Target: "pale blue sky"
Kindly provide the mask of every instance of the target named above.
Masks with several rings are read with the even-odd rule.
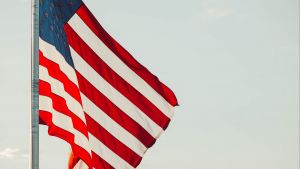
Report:
[[[181,106],[176,109],[176,113],[170,126],[154,146],[146,154],[139,168],[144,169],[299,169],[299,22],[299,0],[176,0],[154,0],[150,1],[140,0],[85,0],[87,5],[110,34],[116,39],[142,63],[175,91]],[[0,34],[0,74],[1,78],[0,89],[1,116],[0,121],[0,169],[28,169],[28,161],[30,98],[30,0],[1,0],[0,18],[2,22]],[[41,169],[66,169],[68,145],[55,138],[47,136],[46,127],[41,127]]]

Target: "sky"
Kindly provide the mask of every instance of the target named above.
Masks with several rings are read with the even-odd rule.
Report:
[[[156,75],[176,93],[180,106],[175,109],[176,113],[169,127],[152,148],[148,150],[139,168],[144,169],[287,169],[299,169],[299,0],[293,0],[176,0],[154,0],[150,1],[140,0],[85,0],[86,4],[107,31],[118,41],[141,63]],[[30,0],[1,0],[0,20],[2,21],[0,35],[0,94],[1,115],[0,122],[0,169],[29,169],[29,158],[30,80]],[[65,169],[67,165],[67,158],[70,150],[68,145],[57,138],[48,136],[46,127],[40,126],[40,169]]]

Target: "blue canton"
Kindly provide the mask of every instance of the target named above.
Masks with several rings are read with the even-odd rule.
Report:
[[[66,34],[64,30],[64,26],[69,20],[76,12],[83,2],[80,0],[40,0],[39,13],[39,32],[40,38],[48,43],[53,45],[64,57],[67,62],[74,68],[74,64],[72,60]]]

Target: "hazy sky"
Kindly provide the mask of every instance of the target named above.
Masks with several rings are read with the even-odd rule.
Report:
[[[151,149],[146,154],[139,168],[144,169],[299,169],[299,26],[299,0],[293,0],[150,0],[85,0],[87,5],[110,34],[116,39],[143,64],[175,91],[181,106],[176,109],[176,113],[168,129]],[[30,0],[1,0],[0,62],[0,103],[1,107],[0,130],[0,169],[28,169],[30,97]],[[41,127],[40,134],[41,139],[40,148],[41,169],[66,169],[69,148],[67,144],[53,137],[48,137],[46,127]]]

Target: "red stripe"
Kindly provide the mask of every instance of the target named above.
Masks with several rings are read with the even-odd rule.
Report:
[[[120,141],[117,139],[112,135],[104,128],[96,122],[96,121],[86,114],[86,117],[89,134],[90,133],[93,135],[107,147],[120,157],[126,161],[131,165],[134,167],[137,167],[137,163],[138,165],[141,160],[141,157],[130,149],[130,148],[125,145]]]
[[[82,103],[78,86],[71,81],[68,77],[68,76],[64,74],[65,73],[61,71],[60,66],[56,63],[46,58],[40,50],[39,55],[39,64],[47,68],[50,76],[62,82],[65,91],[69,94],[82,105]]]
[[[76,157],[72,151],[70,154],[70,155],[68,163],[68,169],[73,169],[80,160],[80,159],[77,155]]]
[[[97,55],[78,35],[67,23],[64,29],[65,29],[69,43],[72,47],[91,67],[110,84],[127,98],[141,110],[150,118],[157,124],[162,128],[166,128],[166,127],[171,120],[164,114],[154,105],[146,98],[134,88],[120,76],[116,73],[101,59]]]
[[[93,152],[92,151],[92,155],[93,167],[96,169],[114,169],[113,167],[99,156],[95,153]]]
[[[139,140],[147,147],[149,147],[153,145],[155,141],[155,138],[154,138],[142,127],[135,121],[125,113],[116,106],[106,97],[100,92],[89,82],[78,72],[76,72],[81,92],[93,102],[100,109],[104,112],[117,123],[129,132]]]
[[[77,13],[79,16],[85,23],[101,40],[104,44],[129,67],[138,75],[145,81],[158,93],[166,100],[172,105],[174,106],[178,105],[176,97],[172,91],[165,85],[159,81],[159,79],[155,76],[147,69],[133,58],[133,56],[127,51],[116,41],[108,34],[84,4],[78,9]]]
[[[92,163],[91,158],[89,154],[86,150],[79,146],[75,144],[74,140],[74,135],[71,133],[53,124],[52,119],[52,114],[49,112],[40,110],[39,112],[39,116],[45,124],[49,126],[48,131],[49,135],[55,136],[60,138],[64,140],[70,144],[73,152],[74,154],[75,155],[79,157],[88,165],[90,169],[92,169]]]
[[[50,84],[42,80],[39,80],[39,94],[45,96],[49,97],[52,100],[53,108],[54,109],[59,112],[68,116],[71,118],[75,129],[79,131],[83,134],[88,138],[87,126],[86,125],[81,119],[72,112],[71,112],[67,106],[65,99],[53,93],[52,93]]]

